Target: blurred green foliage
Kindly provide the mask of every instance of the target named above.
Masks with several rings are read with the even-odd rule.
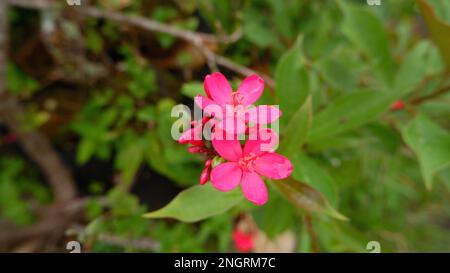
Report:
[[[435,93],[449,88],[450,79],[445,59],[450,49],[445,47],[450,11],[447,0],[423,0],[436,12],[430,20],[417,20],[421,10],[414,0],[385,1],[379,6],[369,6],[363,1],[340,0],[336,1],[267,0],[251,1],[209,1],[179,0],[169,4],[144,5],[144,1],[134,1],[120,11],[149,18],[183,29],[208,32],[221,36],[241,31],[243,36],[234,43],[217,45],[217,52],[239,63],[272,75],[276,83],[275,90],[265,89],[263,103],[278,104],[282,110],[280,151],[289,157],[295,168],[289,181],[267,181],[270,191],[269,202],[261,208],[240,200],[240,192],[222,193],[211,188],[196,186],[202,169],[202,158],[193,155],[171,138],[172,106],[204,93],[202,82],[207,66],[189,68],[196,55],[173,36],[159,33],[154,36],[160,48],[153,50],[175,54],[176,69],[162,66],[144,54],[145,42],[132,35],[122,38],[119,24],[109,21],[90,20],[84,32],[87,47],[94,56],[112,55],[120,68],[115,80],[90,87],[86,101],[69,126],[77,137],[76,160],[78,165],[85,165],[97,159],[112,162],[121,179],[107,194],[108,208],[104,208],[96,195],[86,208],[87,226],[78,237],[95,252],[136,251],[192,252],[233,251],[231,237],[238,215],[251,214],[258,228],[272,240],[289,229],[297,238],[296,251],[313,252],[310,233],[306,227],[305,216],[310,217],[322,252],[366,252],[367,241],[380,241],[383,252],[416,251],[448,251],[450,243],[450,92]],[[30,206],[34,202],[49,203],[49,190],[24,170],[27,161],[1,153],[0,158],[0,217],[21,225],[31,224],[34,219]],[[142,217],[148,210],[135,195],[127,191],[138,179],[143,164],[185,190],[163,208]],[[8,68],[8,88],[12,94],[24,98],[41,91],[39,83],[12,63]],[[147,238],[158,242],[159,247],[148,250],[113,245],[101,240],[101,233],[132,239]],[[390,105],[400,99],[405,108],[394,111]],[[239,77],[228,71],[234,88],[240,81]],[[191,77],[181,75],[191,68]],[[8,143],[2,143],[0,149],[7,149]],[[15,12],[14,23],[20,20]]]

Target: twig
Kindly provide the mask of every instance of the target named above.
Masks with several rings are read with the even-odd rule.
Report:
[[[306,229],[308,233],[311,240],[311,244],[312,250],[314,253],[318,253],[319,251],[319,245],[318,243],[316,234],[313,228],[312,221],[312,217],[308,214],[307,213],[304,217]]]
[[[24,116],[25,111],[16,98],[4,94],[0,100],[0,120],[4,122],[8,127],[12,131],[17,135],[17,139],[25,151],[38,165],[47,179],[53,191],[54,195],[56,201],[66,201],[70,200],[76,196],[76,184],[71,174],[67,168],[63,163],[45,135],[38,131],[27,131],[23,129],[21,117]]]
[[[228,43],[233,42],[241,36],[240,30],[231,35],[233,36],[225,37],[221,36],[217,37],[211,34],[196,32],[182,29],[140,16],[123,14],[119,12],[101,10],[97,8],[88,6],[73,8],[73,10],[90,17],[107,19],[120,23],[137,26],[150,31],[168,34],[193,44],[203,53],[211,70],[216,70],[216,63],[243,76],[248,76],[252,74],[259,74],[265,81],[268,86],[273,90],[275,87],[275,82],[271,77],[263,73],[258,72],[249,68],[236,63],[225,57],[217,54],[208,48],[207,44],[212,42],[223,43]],[[9,0],[11,4],[26,8],[43,9],[47,9],[56,8],[54,2],[49,0],[40,0],[35,2],[28,0]]]
[[[158,251],[160,248],[160,243],[154,240],[147,238],[129,238],[123,237],[108,233],[99,233],[95,238],[95,240],[111,245],[127,248],[131,247],[135,249],[142,250]],[[79,235],[84,233],[86,228],[77,224],[76,226],[72,227],[68,230],[68,234],[75,233],[73,234]]]
[[[221,65],[243,76],[248,76],[252,74],[258,74],[262,76],[270,88],[274,89],[275,85],[273,79],[267,75],[255,71],[244,66],[240,65],[225,57],[217,54],[210,50],[206,45],[207,42],[214,41],[221,41],[212,35],[184,30],[139,16],[130,15],[126,15],[118,12],[106,11],[91,7],[80,8],[80,12],[95,18],[104,18],[119,22],[138,26],[147,30],[168,34],[184,40],[191,43],[202,51],[206,58],[210,67],[213,70],[217,70],[214,63]]]
[[[7,10],[8,2],[0,1],[0,118],[8,127],[12,131],[16,134],[20,143],[29,156],[37,163],[48,180],[53,190],[56,201],[68,201],[75,197],[76,193],[75,182],[66,167],[62,162],[46,137],[41,133],[37,131],[24,131],[22,127],[20,118],[24,115],[25,111],[16,98],[8,96],[6,92],[6,71],[8,31]]]
[[[71,225],[79,214],[86,206],[92,198],[85,198],[81,199],[76,199],[63,203],[59,203],[43,208],[39,207],[35,212],[37,215],[41,215],[42,219],[37,223],[31,226],[23,228],[11,227],[3,227],[0,231],[0,249],[6,248],[7,246],[35,237],[46,238],[46,236],[51,234],[60,236],[64,233],[65,229]],[[106,198],[96,198],[102,206],[106,206],[107,202]]]
[[[6,69],[7,51],[8,37],[7,39],[8,31],[8,26],[7,5],[8,4],[1,0],[0,5],[0,96],[6,89]]]
[[[266,84],[272,89],[276,88],[275,87],[275,81],[269,76],[263,73],[259,72],[256,71],[244,66],[238,64],[225,57],[218,55],[216,55],[216,62],[220,65],[225,67],[243,76],[248,76],[252,74],[258,74],[264,79]]]
[[[149,239],[144,238],[134,239],[130,239],[117,236],[109,234],[101,234],[98,236],[98,240],[108,244],[113,245],[124,247],[131,247],[136,249],[145,250],[150,250],[155,251],[159,250],[160,246],[161,245],[157,242]]]
[[[416,98],[411,101],[411,104],[413,104],[417,105],[422,103],[428,100],[433,99],[442,95],[449,91],[450,91],[450,84],[449,86],[445,86],[443,87],[438,89],[432,93],[431,94]]]

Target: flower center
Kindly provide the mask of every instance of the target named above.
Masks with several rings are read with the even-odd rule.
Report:
[[[225,115],[229,117],[240,117],[244,116],[246,112],[246,107],[242,103],[244,99],[243,95],[236,92],[232,94],[232,98],[231,103],[227,105],[226,109],[226,113]]]
[[[242,104],[244,100],[244,96],[242,94],[235,92],[232,95],[232,102],[234,106],[242,105]]]
[[[241,158],[238,163],[241,169],[245,171],[253,171],[255,166],[254,161],[259,158],[253,153],[250,153],[250,154],[246,156]]]

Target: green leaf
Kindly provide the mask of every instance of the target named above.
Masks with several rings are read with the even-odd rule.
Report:
[[[307,139],[308,133],[312,123],[312,101],[311,97],[308,97],[302,107],[301,107],[296,111],[289,122],[285,128],[282,140],[279,149],[281,153],[288,155],[291,153],[295,153],[299,151],[301,147]]]
[[[356,85],[356,76],[354,72],[355,67],[349,66],[348,60],[343,60],[334,56],[328,56],[330,57],[321,58],[315,65],[320,74],[326,82],[333,88],[340,90],[346,91],[350,91],[354,89]]]
[[[196,222],[225,212],[242,200],[242,194],[240,190],[235,190],[228,192],[222,192],[217,190],[209,183],[203,186],[197,185],[183,191],[179,194],[166,206],[158,210],[144,214],[143,216],[147,218],[174,218],[184,222]]]
[[[144,159],[145,144],[143,140],[137,139],[138,140],[128,143],[118,151],[118,154],[116,160],[116,165],[122,173],[122,178],[125,183],[130,184]]]
[[[432,53],[438,54],[428,41],[421,41],[407,54],[395,77],[395,81],[394,90],[400,94],[398,95],[403,95],[413,91],[416,86],[420,84],[424,77],[428,74],[434,74],[440,72],[443,66],[439,59],[434,58],[435,55]],[[428,70],[432,69],[432,71]]]
[[[39,83],[33,78],[28,75],[24,72],[17,66],[13,63],[8,63],[6,72],[6,76],[7,82],[6,80],[7,89],[13,94],[17,95],[21,94],[30,95],[34,92],[39,88]]]
[[[273,183],[279,190],[285,198],[298,208],[305,210],[309,212],[315,212],[322,213],[340,220],[348,220],[348,218],[337,211],[331,206],[320,192],[316,189],[312,187],[305,183],[298,181],[291,177],[286,179],[282,180],[273,181]]]
[[[349,4],[345,1],[338,1],[339,4],[344,14],[344,19],[342,27],[343,33],[367,55],[372,61],[380,78],[389,86],[392,82],[392,77],[394,70],[394,64],[389,47],[388,38],[384,25],[380,18],[367,9],[360,6]]]
[[[422,174],[427,188],[431,190],[433,176],[439,171],[450,165],[450,134],[442,128],[423,115],[419,115],[404,127],[402,132],[405,142],[414,150],[418,157]]]
[[[94,154],[96,150],[98,144],[94,139],[84,137],[80,142],[77,149],[76,159],[78,164],[84,164],[89,161],[89,160]]]
[[[304,182],[318,190],[326,199],[332,206],[337,206],[337,191],[335,183],[332,177],[326,172],[324,168],[317,163],[312,159],[301,153],[297,153],[296,155],[290,158],[294,166],[294,169],[292,174],[293,178],[297,179]]]
[[[156,113],[155,109],[153,105],[148,105],[139,110],[137,114],[137,118],[141,121],[147,122],[156,120]]]
[[[270,193],[270,197],[267,203],[263,206],[259,207],[252,214],[257,224],[264,232],[269,238],[274,238],[294,225],[297,220],[297,212],[295,208],[288,201],[283,198],[275,191]]]
[[[206,96],[206,94],[204,90],[203,85],[201,82],[195,81],[191,81],[193,82],[190,82],[183,84],[181,91],[182,94],[188,97],[193,98],[198,95],[201,95]]]
[[[265,17],[261,16],[259,11],[255,9],[251,8],[245,11],[244,16],[243,30],[246,38],[253,43],[263,48],[268,47],[272,42],[276,41],[276,35],[270,28],[270,24]]]
[[[432,39],[438,47],[444,60],[449,67],[450,65],[450,24],[442,19],[438,17],[433,9],[430,5],[428,1],[424,0],[419,0],[418,3],[429,30]]]
[[[286,53],[282,56],[276,67],[275,75],[276,85],[276,93],[279,99],[280,108],[283,112],[283,115],[280,120],[282,126],[288,123],[294,114],[303,104],[309,93],[309,79],[307,71],[303,65],[302,52],[302,39],[300,36],[297,40],[295,45]]]
[[[338,135],[339,134],[362,125],[372,120],[389,108],[389,106],[393,99],[393,95],[387,94],[382,92],[368,91],[361,91],[346,95],[345,95],[337,99],[325,109],[316,115],[315,114],[314,123],[312,127],[308,138],[308,142],[314,142]]]

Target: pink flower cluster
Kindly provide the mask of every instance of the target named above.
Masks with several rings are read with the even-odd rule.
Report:
[[[207,97],[199,95],[195,97],[195,102],[203,111],[206,115],[202,120],[192,122],[192,127],[183,133],[178,141],[183,144],[188,143],[192,145],[187,149],[193,153],[203,153],[207,158],[204,169],[200,177],[200,184],[205,184],[209,179],[215,188],[221,191],[231,191],[240,184],[244,195],[249,201],[261,206],[268,201],[268,192],[261,175],[272,179],[285,179],[292,173],[292,164],[287,158],[274,152],[278,139],[278,135],[270,129],[262,126],[276,121],[281,115],[281,111],[275,106],[264,105],[256,106],[252,105],[260,98],[264,89],[264,80],[256,75],[249,76],[241,84],[235,93],[222,73],[216,73],[206,76],[204,83]],[[211,141],[204,140],[203,133],[205,127],[211,128]],[[213,158],[221,157],[220,164],[213,165]],[[247,139],[242,146],[239,139],[244,135]]]

